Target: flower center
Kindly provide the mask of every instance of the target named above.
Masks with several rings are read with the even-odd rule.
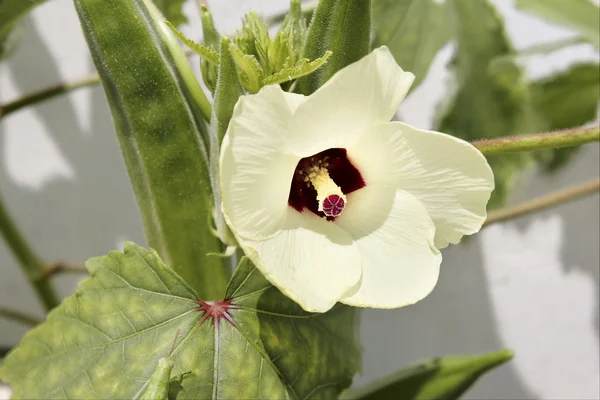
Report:
[[[340,188],[331,178],[327,169],[328,165],[326,156],[323,163],[319,163],[323,166],[313,166],[304,180],[306,182],[312,184],[317,193],[318,211],[323,212],[328,217],[337,217],[343,212],[346,201],[346,197]]]
[[[348,159],[346,149],[340,148],[332,148],[312,156],[301,159],[296,167],[289,194],[288,204],[301,213],[306,208],[314,213],[331,221],[342,214],[347,204],[346,195],[365,186],[365,183],[360,173]]]

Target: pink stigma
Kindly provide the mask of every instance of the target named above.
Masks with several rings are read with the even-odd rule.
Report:
[[[335,195],[331,195],[324,199],[322,207],[323,208],[323,212],[326,216],[331,217],[338,217],[343,211],[345,207],[345,202],[343,198],[338,195],[333,194]]]

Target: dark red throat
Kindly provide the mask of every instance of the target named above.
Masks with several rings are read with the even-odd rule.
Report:
[[[326,217],[325,213],[318,210],[319,206],[317,199],[317,193],[313,186],[305,180],[311,168],[327,163],[327,172],[331,178],[340,188],[345,195],[364,187],[365,183],[360,172],[351,162],[347,156],[347,152],[345,148],[332,148],[309,157],[302,158],[296,167],[292,181],[288,200],[288,204],[296,210],[302,212],[306,208],[320,217]],[[331,210],[333,215],[326,218],[331,221],[335,219],[335,210]]]

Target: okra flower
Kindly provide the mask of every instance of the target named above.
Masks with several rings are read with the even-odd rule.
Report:
[[[478,232],[486,217],[486,205],[494,186],[492,171],[481,153],[467,142],[445,134],[417,129],[401,122],[390,122],[415,77],[399,67],[386,47],[381,47],[357,62],[341,70],[311,96],[286,93],[277,85],[266,86],[257,94],[240,98],[223,141],[220,160],[220,173],[224,216],[245,253],[270,282],[308,311],[325,312],[337,302],[359,307],[396,308],[415,303],[429,294],[437,282],[441,257],[439,249],[460,241],[461,236]]]

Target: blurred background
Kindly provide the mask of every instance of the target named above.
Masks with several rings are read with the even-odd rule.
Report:
[[[486,228],[473,240],[445,250],[440,280],[433,294],[418,304],[395,311],[366,310],[362,316],[363,370],[354,383],[358,387],[414,362],[441,355],[479,353],[508,347],[516,353],[515,360],[486,376],[466,395],[473,399],[600,399],[599,320],[599,199],[596,195],[528,217]],[[35,248],[45,259],[83,264],[86,259],[119,247],[126,239],[145,245],[140,219],[125,170],[102,89],[96,85],[12,114],[0,122],[0,189],[8,207]],[[35,9],[25,20],[22,41],[14,55],[0,63],[0,104],[9,101],[33,90],[83,77],[95,71],[71,0],[52,0]],[[585,146],[575,160],[553,176],[543,175],[534,169],[524,171],[508,201],[513,204],[597,177],[600,168],[598,143]],[[420,128],[431,128],[436,105],[444,98],[449,76],[446,68],[453,51],[451,43],[438,53],[424,83],[413,92],[400,108],[400,118]],[[515,10],[510,0],[493,0],[505,18],[506,28],[518,50],[536,43],[571,37],[572,33]],[[0,305],[42,317],[42,311],[11,253],[0,243]],[[209,2],[217,27],[223,34],[239,28],[242,15],[251,9],[267,16],[287,10],[288,0],[214,0]],[[598,53],[589,45],[582,44],[546,55],[528,57],[524,63],[527,77],[541,78],[581,61],[598,61]],[[27,330],[21,325],[0,318],[0,348],[14,347]],[[199,17],[193,1],[184,6],[190,22],[181,28],[191,38],[201,37]],[[73,294],[79,278],[73,275],[63,275],[53,278],[63,296]],[[191,59],[198,70],[198,59]]]

